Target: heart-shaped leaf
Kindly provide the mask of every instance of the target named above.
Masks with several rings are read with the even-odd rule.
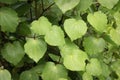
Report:
[[[3,32],[7,32],[5,31],[10,32],[15,32],[19,22],[19,19],[16,12],[12,9],[11,8],[3,7],[4,8],[0,8],[0,21],[1,29]]]
[[[4,70],[0,69],[0,80],[11,80],[11,75],[9,71],[5,69]]]
[[[45,40],[49,45],[56,46],[61,46],[65,44],[64,36],[64,32],[62,30],[59,26],[54,25],[50,31],[45,35]]]
[[[87,64],[86,69],[86,73],[87,71],[90,75],[97,76],[98,76],[102,74],[102,68],[100,63],[98,59],[96,58],[91,58],[90,63]]]
[[[90,13],[88,14],[87,19],[90,24],[98,31],[100,32],[104,32],[107,28],[107,16],[103,13],[99,11],[98,12],[94,12],[94,14]]]
[[[66,54],[63,58],[64,61],[63,62],[64,66],[68,69],[74,71],[84,71],[85,69],[86,62],[85,64],[85,62],[88,58],[87,54],[84,52],[78,49],[69,50],[72,51],[70,53],[66,53]]]
[[[56,65],[52,62],[47,62],[43,71],[42,75],[42,79],[45,80],[59,80],[61,78],[67,78],[67,71],[63,65],[59,64]]]
[[[37,39],[27,39],[27,41],[24,46],[26,54],[36,62],[38,62],[44,55],[47,49],[47,45],[46,44],[43,40]]]
[[[93,79],[92,75],[88,74],[90,73],[84,72],[84,74],[82,76],[83,80],[93,80]]]
[[[41,17],[37,20],[33,21],[31,25],[31,31],[36,34],[43,35],[44,35],[48,32],[50,31],[52,25],[48,20],[46,17],[43,16]]]
[[[109,9],[111,9],[115,6],[113,5],[116,5],[119,0],[98,0],[99,3],[103,6]]]
[[[114,17],[116,21],[117,26],[120,27],[120,17],[119,19],[120,15],[120,12],[116,12],[114,15]]]
[[[30,71],[25,71],[23,72],[22,72],[20,76],[20,80],[39,80],[39,76],[37,75],[38,74]]]
[[[6,43],[2,49],[1,51],[3,58],[4,58],[9,62],[15,65],[19,63],[22,58],[23,58],[25,53],[23,48],[20,43],[21,42],[16,41],[12,43]]]
[[[111,29],[110,31],[110,35],[109,33],[111,39],[118,45],[120,45],[120,29]]]
[[[76,8],[78,11],[83,11],[87,10],[90,6],[92,4],[93,0],[80,0],[80,1]]]
[[[65,44],[64,45],[59,47],[62,58],[63,57],[69,54],[70,52],[71,54],[71,50],[75,49],[79,49],[79,47],[75,44],[72,42],[67,38],[66,40],[65,38]]]
[[[72,41],[82,37],[86,32],[87,31],[87,27],[86,23],[82,20],[70,19],[66,19],[64,23],[64,27],[65,31]]]
[[[54,0],[56,4],[61,10],[63,13],[64,13],[69,10],[70,10],[76,6],[80,1],[81,0],[73,0],[75,1],[71,0]]]
[[[104,50],[106,46],[106,44],[103,38],[96,38],[91,36],[89,37],[84,38],[83,45],[85,49],[86,52],[91,56],[96,55]]]

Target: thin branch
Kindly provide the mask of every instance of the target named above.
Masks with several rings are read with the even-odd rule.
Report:
[[[45,9],[43,11],[40,16],[41,16],[50,8],[55,4],[55,2],[53,3]]]

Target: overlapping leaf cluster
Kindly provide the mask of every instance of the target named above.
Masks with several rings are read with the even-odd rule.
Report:
[[[120,0],[0,0],[0,80],[120,80],[120,67],[119,69],[120,63]]]

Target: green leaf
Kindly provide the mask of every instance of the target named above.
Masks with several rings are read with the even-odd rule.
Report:
[[[5,7],[1,7],[3,8],[0,8],[0,21],[1,29],[3,32],[7,32],[5,31],[10,32],[15,32],[19,22],[19,18],[18,18],[17,14],[13,9]]]
[[[27,39],[27,41],[24,46],[26,54],[32,59],[36,62],[38,62],[44,55],[47,49],[47,45],[46,44],[43,40],[37,39]]]
[[[111,66],[112,70],[116,72],[116,73],[119,77],[120,79],[120,59],[117,60],[113,62],[112,62]]]
[[[65,31],[72,41],[82,37],[86,32],[87,31],[87,27],[86,23],[82,20],[68,19],[66,19],[64,23],[64,27]]]
[[[68,39],[65,39],[65,44],[63,46],[59,47],[61,56],[64,57],[64,56],[69,54],[70,52],[71,54],[71,50],[75,49],[79,49],[79,47]]]
[[[76,6],[77,6],[77,4],[81,1],[79,0],[73,0],[75,1],[71,0],[54,0],[56,4],[61,10],[64,14],[65,12],[72,9]]]
[[[93,0],[80,0],[80,1],[76,8],[78,11],[83,11],[87,10],[90,6],[91,4],[92,6]]]
[[[99,11],[98,12],[94,12],[94,14],[90,13],[88,14],[87,19],[90,24],[98,31],[101,32],[105,32],[105,31],[107,28],[107,16],[103,13]]]
[[[43,16],[41,17],[37,20],[34,20],[31,24],[31,31],[36,34],[43,35],[44,35],[51,30],[51,28],[52,24],[50,23],[46,17]]]
[[[87,54],[84,52],[78,49],[69,50],[72,51],[70,53],[66,53],[66,54],[63,58],[64,61],[63,62],[64,66],[68,69],[74,71],[84,71],[85,69],[86,62],[85,64],[85,62],[88,58]]]
[[[21,42],[16,41],[12,43],[6,43],[4,46],[1,51],[3,58],[4,58],[9,62],[15,65],[17,65],[21,60],[24,56],[25,53],[23,48],[20,43]]]
[[[103,6],[109,9],[112,9],[113,8],[115,4],[118,4],[116,3],[120,0],[98,0],[99,3]]]
[[[109,76],[111,72],[110,73],[109,65],[104,64],[106,63],[101,62],[102,71],[102,75],[105,77],[108,77]]]
[[[60,56],[50,53],[48,54],[50,58],[54,61],[58,62],[60,60]]]
[[[110,31],[110,35],[109,33],[111,39],[118,45],[120,45],[120,29],[111,29]]]
[[[120,19],[119,16],[120,18],[120,13],[118,12],[117,11],[114,15],[115,20],[118,27],[120,27]]]
[[[93,80],[93,78],[89,73],[85,72],[84,73],[82,76],[83,80]]]
[[[5,69],[3,70],[0,69],[0,80],[11,80],[11,75],[9,71]]]
[[[20,80],[39,80],[39,76],[35,73],[30,71],[26,71],[22,72],[20,76]]]
[[[87,64],[86,69],[86,73],[87,71],[90,75],[94,76],[98,76],[102,74],[102,68],[100,63],[98,59],[97,58],[93,58],[89,61],[91,62]]]
[[[64,66],[60,64],[56,64],[56,65],[52,62],[47,62],[43,71],[42,75],[42,79],[45,80],[59,80],[61,78],[67,78],[67,72]]]
[[[65,44],[64,36],[64,32],[62,30],[59,26],[54,25],[50,31],[45,35],[45,40],[49,45],[56,46],[61,46]]]
[[[91,36],[89,37],[84,38],[83,45],[85,50],[90,56],[97,55],[99,53],[100,53],[105,49],[106,45],[106,44],[103,38],[96,38]]]
[[[19,0],[0,0],[1,3],[12,4],[18,1]]]

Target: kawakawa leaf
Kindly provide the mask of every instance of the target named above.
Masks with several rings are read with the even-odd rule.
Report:
[[[42,73],[42,79],[45,80],[59,80],[61,78],[65,79],[64,78],[66,79],[64,80],[66,80],[67,76],[67,71],[64,66],[60,64],[56,64],[56,65],[52,62],[47,62],[44,69]]]
[[[23,48],[20,43],[21,42],[16,41],[12,43],[6,43],[4,46],[1,51],[3,58],[4,58],[9,62],[15,65],[17,65],[21,60],[24,56],[25,53]]]
[[[94,30],[98,30],[97,31],[102,33],[103,31],[104,33],[107,28],[107,18],[106,14],[103,13],[99,11],[98,12],[90,13],[88,14],[87,19],[90,24],[96,29]]]
[[[1,70],[3,69],[0,69],[0,80],[11,80],[11,75],[9,71],[5,69]]]
[[[70,53],[66,53],[66,54],[63,58],[63,63],[66,68],[73,71],[84,71],[85,69],[86,63],[85,62],[88,58],[87,54],[84,52],[78,49],[69,50],[72,51]]]
[[[5,7],[1,7],[3,8],[0,8],[0,21],[1,29],[3,32],[7,32],[5,31],[10,32],[15,32],[19,22],[19,18],[18,18],[17,14],[13,9]]]
[[[41,17],[37,20],[36,20],[31,23],[31,28],[30,28],[33,33],[40,35],[44,35],[51,30],[52,25],[46,17],[43,16]]]
[[[76,6],[80,1],[81,0],[54,0],[56,4],[61,10],[63,13],[64,13],[69,10],[70,10]]]
[[[86,32],[87,31],[87,27],[86,23],[82,20],[70,19],[66,19],[64,23],[64,27],[65,31],[72,41],[82,37]]]
[[[27,41],[24,46],[26,54],[36,62],[38,62],[44,55],[47,49],[47,45],[46,44],[43,40],[39,39],[35,38],[37,39],[30,38],[32,39],[27,39]]]
[[[65,44],[64,36],[64,32],[62,30],[59,26],[53,25],[51,30],[48,32],[47,33],[45,36],[45,40],[49,45],[56,46],[61,46]]]

